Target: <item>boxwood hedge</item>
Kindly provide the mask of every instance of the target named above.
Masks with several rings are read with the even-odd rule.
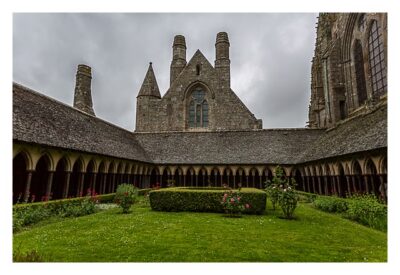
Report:
[[[223,195],[230,190],[223,188],[195,188],[175,187],[173,188],[169,188],[154,190],[149,193],[150,205],[153,210],[162,211],[174,211],[211,212],[224,212],[221,203]],[[262,190],[254,188],[242,188],[240,191],[242,200],[244,204],[248,203],[251,207],[242,212],[248,214],[260,214],[264,212],[266,205],[266,193]],[[234,190],[236,193],[238,190]]]

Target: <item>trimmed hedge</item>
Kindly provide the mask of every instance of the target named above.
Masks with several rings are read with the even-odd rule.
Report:
[[[222,188],[194,188],[176,187],[174,188],[169,188],[154,190],[149,193],[150,205],[153,210],[160,211],[172,211],[177,212],[181,211],[202,212],[212,212],[223,213],[224,210],[221,204],[222,198],[225,193],[229,191],[229,190]],[[254,188],[242,188],[240,192],[241,194],[241,199],[244,204],[249,203],[252,207],[246,210],[242,213],[249,214],[260,214],[265,211],[266,203],[266,194],[264,191]]]

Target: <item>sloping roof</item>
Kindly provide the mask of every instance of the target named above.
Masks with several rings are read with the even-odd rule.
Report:
[[[196,164],[265,164],[269,163],[290,164],[296,163],[299,156],[306,147],[317,139],[323,134],[324,130],[298,129],[272,129],[270,130],[234,131],[210,132],[180,132],[158,133],[137,133],[136,138],[148,154],[151,159],[156,163],[185,164],[185,163]]]
[[[13,139],[19,141],[69,149],[110,156],[147,162],[152,161],[147,157],[146,153],[136,141],[133,133],[123,129],[57,101],[38,93],[18,84],[13,84]]]
[[[195,132],[133,133],[71,107],[18,84],[13,84],[13,140],[92,153],[109,156],[159,164],[294,164],[343,155],[383,148],[387,148],[387,109],[386,105],[366,115],[357,117],[344,123],[329,131],[313,129],[270,129],[243,131]]]
[[[298,162],[306,162],[321,159],[367,151],[383,148],[387,148],[387,105],[384,105],[369,114],[356,117],[339,125],[335,128],[329,131],[327,131],[306,148],[300,157]]]

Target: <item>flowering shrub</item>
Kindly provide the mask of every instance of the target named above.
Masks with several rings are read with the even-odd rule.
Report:
[[[345,217],[351,219],[360,223],[382,231],[387,231],[387,206],[379,202],[379,201],[374,195],[370,194],[364,194],[362,195],[354,195],[348,199],[348,209],[345,214]]]
[[[231,190],[228,192],[224,193],[221,203],[225,212],[226,213],[231,216],[237,216],[241,214],[245,209],[249,209],[250,207],[249,203],[244,204],[242,198],[241,193],[239,192],[234,192]]]
[[[124,213],[128,213],[131,206],[135,203],[137,196],[137,189],[131,184],[122,184],[117,187],[117,188],[115,196],[115,203],[119,205],[122,209],[123,214]]]
[[[271,202],[274,210],[275,210],[276,204],[279,204],[284,214],[285,218],[289,219],[293,218],[293,213],[297,206],[298,197],[296,193],[294,188],[296,184],[293,178],[290,180],[284,177],[283,169],[278,165],[275,171],[275,175],[271,181],[267,181],[266,189],[267,195],[271,198]]]
[[[289,219],[293,218],[293,214],[295,209],[297,206],[297,195],[294,190],[291,186],[287,186],[287,188],[285,188],[280,192],[278,200],[280,207],[281,207],[284,214],[285,218]]]

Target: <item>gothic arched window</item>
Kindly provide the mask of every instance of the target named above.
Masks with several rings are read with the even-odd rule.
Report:
[[[369,56],[369,60],[371,72],[372,91],[374,96],[383,94],[387,86],[386,71],[384,52],[384,48],[381,30],[376,20],[373,20],[371,26],[368,38]]]
[[[366,85],[365,81],[364,62],[363,54],[361,45],[360,40],[356,40],[355,42],[354,51],[354,62],[355,66],[356,82],[357,88],[358,104],[361,105],[366,101],[367,97]]]
[[[197,88],[192,94],[191,96],[191,100],[189,104],[189,127],[194,128],[204,127],[208,127],[208,104],[206,99],[205,98],[205,93],[203,89],[202,88]]]

